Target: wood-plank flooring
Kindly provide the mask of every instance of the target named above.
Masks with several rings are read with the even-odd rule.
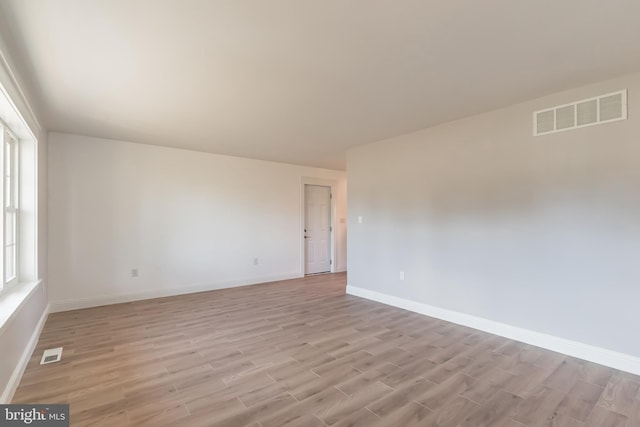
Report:
[[[544,427],[640,427],[640,377],[478,331],[345,294],[346,274],[333,274],[238,288],[51,314],[14,398],[14,403],[70,403],[72,425],[137,426],[357,426]],[[43,349],[64,346],[63,361],[53,365],[38,365]]]

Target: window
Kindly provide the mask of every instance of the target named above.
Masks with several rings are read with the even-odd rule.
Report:
[[[19,158],[19,145],[15,136],[4,126],[0,122],[0,132],[3,149],[2,155],[3,159],[2,163],[3,189],[3,221],[4,226],[3,231],[3,280],[0,286],[0,290],[5,287],[14,283],[18,280],[18,238],[19,216],[19,176],[18,172]]]
[[[15,86],[15,81],[5,79],[12,74],[0,54],[0,246],[0,335],[6,322],[33,289],[39,285],[38,264],[39,245],[38,222],[38,140],[36,135],[41,135],[43,131],[38,122],[21,90]],[[9,92],[18,95],[14,101],[9,96]]]

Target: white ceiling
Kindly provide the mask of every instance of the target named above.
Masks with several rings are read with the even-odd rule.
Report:
[[[233,0],[0,0],[0,14],[12,53],[37,96],[45,126],[50,130],[338,169],[345,168],[345,150],[351,146],[383,139],[465,116],[640,69],[640,2],[636,0]]]

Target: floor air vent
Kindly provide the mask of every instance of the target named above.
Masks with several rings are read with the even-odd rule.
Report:
[[[60,347],[58,348],[48,349],[44,351],[40,364],[42,365],[45,364],[54,363],[60,361],[63,349],[64,348]]]
[[[533,116],[534,122],[533,132],[535,136],[558,132],[583,127],[627,119],[627,89],[620,91],[588,99],[577,101],[572,103],[536,111]]]

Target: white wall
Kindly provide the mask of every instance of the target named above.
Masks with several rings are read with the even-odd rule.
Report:
[[[41,283],[30,292],[8,322],[0,330],[0,347],[2,351],[2,357],[0,357],[0,403],[9,403],[19,384],[20,380],[39,338],[40,333],[48,315],[46,289],[45,283]]]
[[[59,310],[146,297],[233,286],[301,276],[301,178],[307,177],[338,181],[336,198],[337,270],[346,267],[345,226],[338,219],[346,217],[345,172],[306,167],[66,134],[50,133],[49,138],[50,231],[49,256],[50,296],[54,310]],[[139,278],[131,277],[131,269],[139,269]],[[252,265],[257,256],[260,265]]]
[[[351,149],[348,153],[349,211],[349,289],[383,299],[386,295],[469,316],[492,321],[640,358],[638,307],[640,295],[640,73],[542,98],[407,135]],[[538,137],[532,137],[532,111],[628,88],[628,120]],[[404,270],[406,279],[399,281],[399,272]]]

